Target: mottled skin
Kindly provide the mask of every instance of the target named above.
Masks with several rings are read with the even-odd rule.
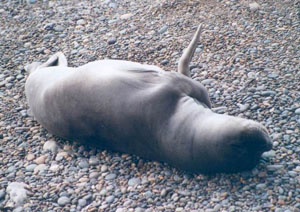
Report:
[[[58,53],[43,64],[35,63],[25,68],[30,72],[25,89],[29,105],[37,121],[50,132],[66,139],[75,140],[116,151],[135,154],[148,159],[163,161],[184,170],[204,173],[233,172],[251,169],[257,164],[262,153],[271,149],[271,141],[265,128],[260,124],[253,121],[225,115],[217,114],[211,111],[211,106],[207,91],[200,83],[189,78],[180,72],[166,72],[156,66],[144,65],[128,61],[110,60],[104,60],[93,62],[77,68],[67,67],[66,57],[62,53]]]

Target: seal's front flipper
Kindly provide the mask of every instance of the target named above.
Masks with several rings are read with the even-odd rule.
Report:
[[[24,67],[25,71],[29,73],[30,74],[34,71],[39,67],[40,67],[42,63],[38,62],[34,62],[30,64],[29,64]]]
[[[45,67],[58,66],[64,66],[66,67],[68,65],[67,60],[65,56],[62,52],[57,52],[57,53],[50,57],[46,62],[41,65],[41,67]]]

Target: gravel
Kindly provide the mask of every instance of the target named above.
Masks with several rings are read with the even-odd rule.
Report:
[[[246,1],[162,0],[158,1],[130,0],[65,0],[21,1],[1,0],[0,5],[0,185],[0,211],[128,211],[133,212],[172,211],[293,211],[300,211],[300,68],[299,62],[300,54],[300,3],[294,0],[281,1],[273,0]],[[204,83],[209,92],[215,111],[257,120],[266,126],[274,142],[274,150],[265,154],[259,165],[250,171],[236,174],[221,174],[209,176],[186,173],[171,167],[166,164],[145,160],[136,156],[95,149],[55,137],[42,128],[31,115],[24,93],[24,86],[27,75],[23,69],[24,65],[34,61],[45,61],[51,55],[58,51],[64,52],[68,59],[70,66],[78,66],[94,60],[107,58],[128,60],[157,65],[168,71],[175,70],[181,53],[187,46],[199,23],[203,24],[204,30],[190,68],[193,78]],[[12,196],[8,186],[14,183],[21,183],[19,196]]]

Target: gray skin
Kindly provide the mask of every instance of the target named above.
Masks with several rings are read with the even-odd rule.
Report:
[[[180,60],[178,72],[166,72],[156,66],[146,65],[127,61],[113,60],[103,60],[92,62],[77,68],[67,67],[67,61],[64,55],[60,52],[51,57],[46,63],[34,63],[24,68],[30,73],[26,82],[25,89],[28,102],[34,116],[40,124],[53,134],[71,140],[76,140],[91,145],[115,151],[133,154],[152,160],[164,161],[183,170],[201,173],[234,172],[252,169],[258,162],[262,153],[271,149],[272,144],[267,131],[262,125],[254,121],[231,116],[214,113],[211,109],[211,105],[207,90],[200,83],[189,78],[188,65],[194,52],[199,36],[201,27],[199,27],[190,45]]]

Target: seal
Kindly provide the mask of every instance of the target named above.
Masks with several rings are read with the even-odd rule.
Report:
[[[24,68],[30,73],[25,85],[25,91],[29,105],[36,120],[51,133],[66,139],[79,141],[91,145],[120,152],[134,154],[148,159],[166,162],[173,166],[187,171],[201,173],[234,172],[251,169],[257,164],[263,152],[271,149],[272,143],[265,127],[254,121],[226,115],[214,113],[211,109],[211,104],[208,93],[203,85],[189,77],[189,64],[194,53],[200,35],[201,27],[200,25],[191,42],[181,58],[178,67],[178,72],[167,72],[156,66],[118,60],[103,60],[92,62],[76,68],[68,67],[66,57],[60,52],[56,53],[46,63],[32,63]]]

